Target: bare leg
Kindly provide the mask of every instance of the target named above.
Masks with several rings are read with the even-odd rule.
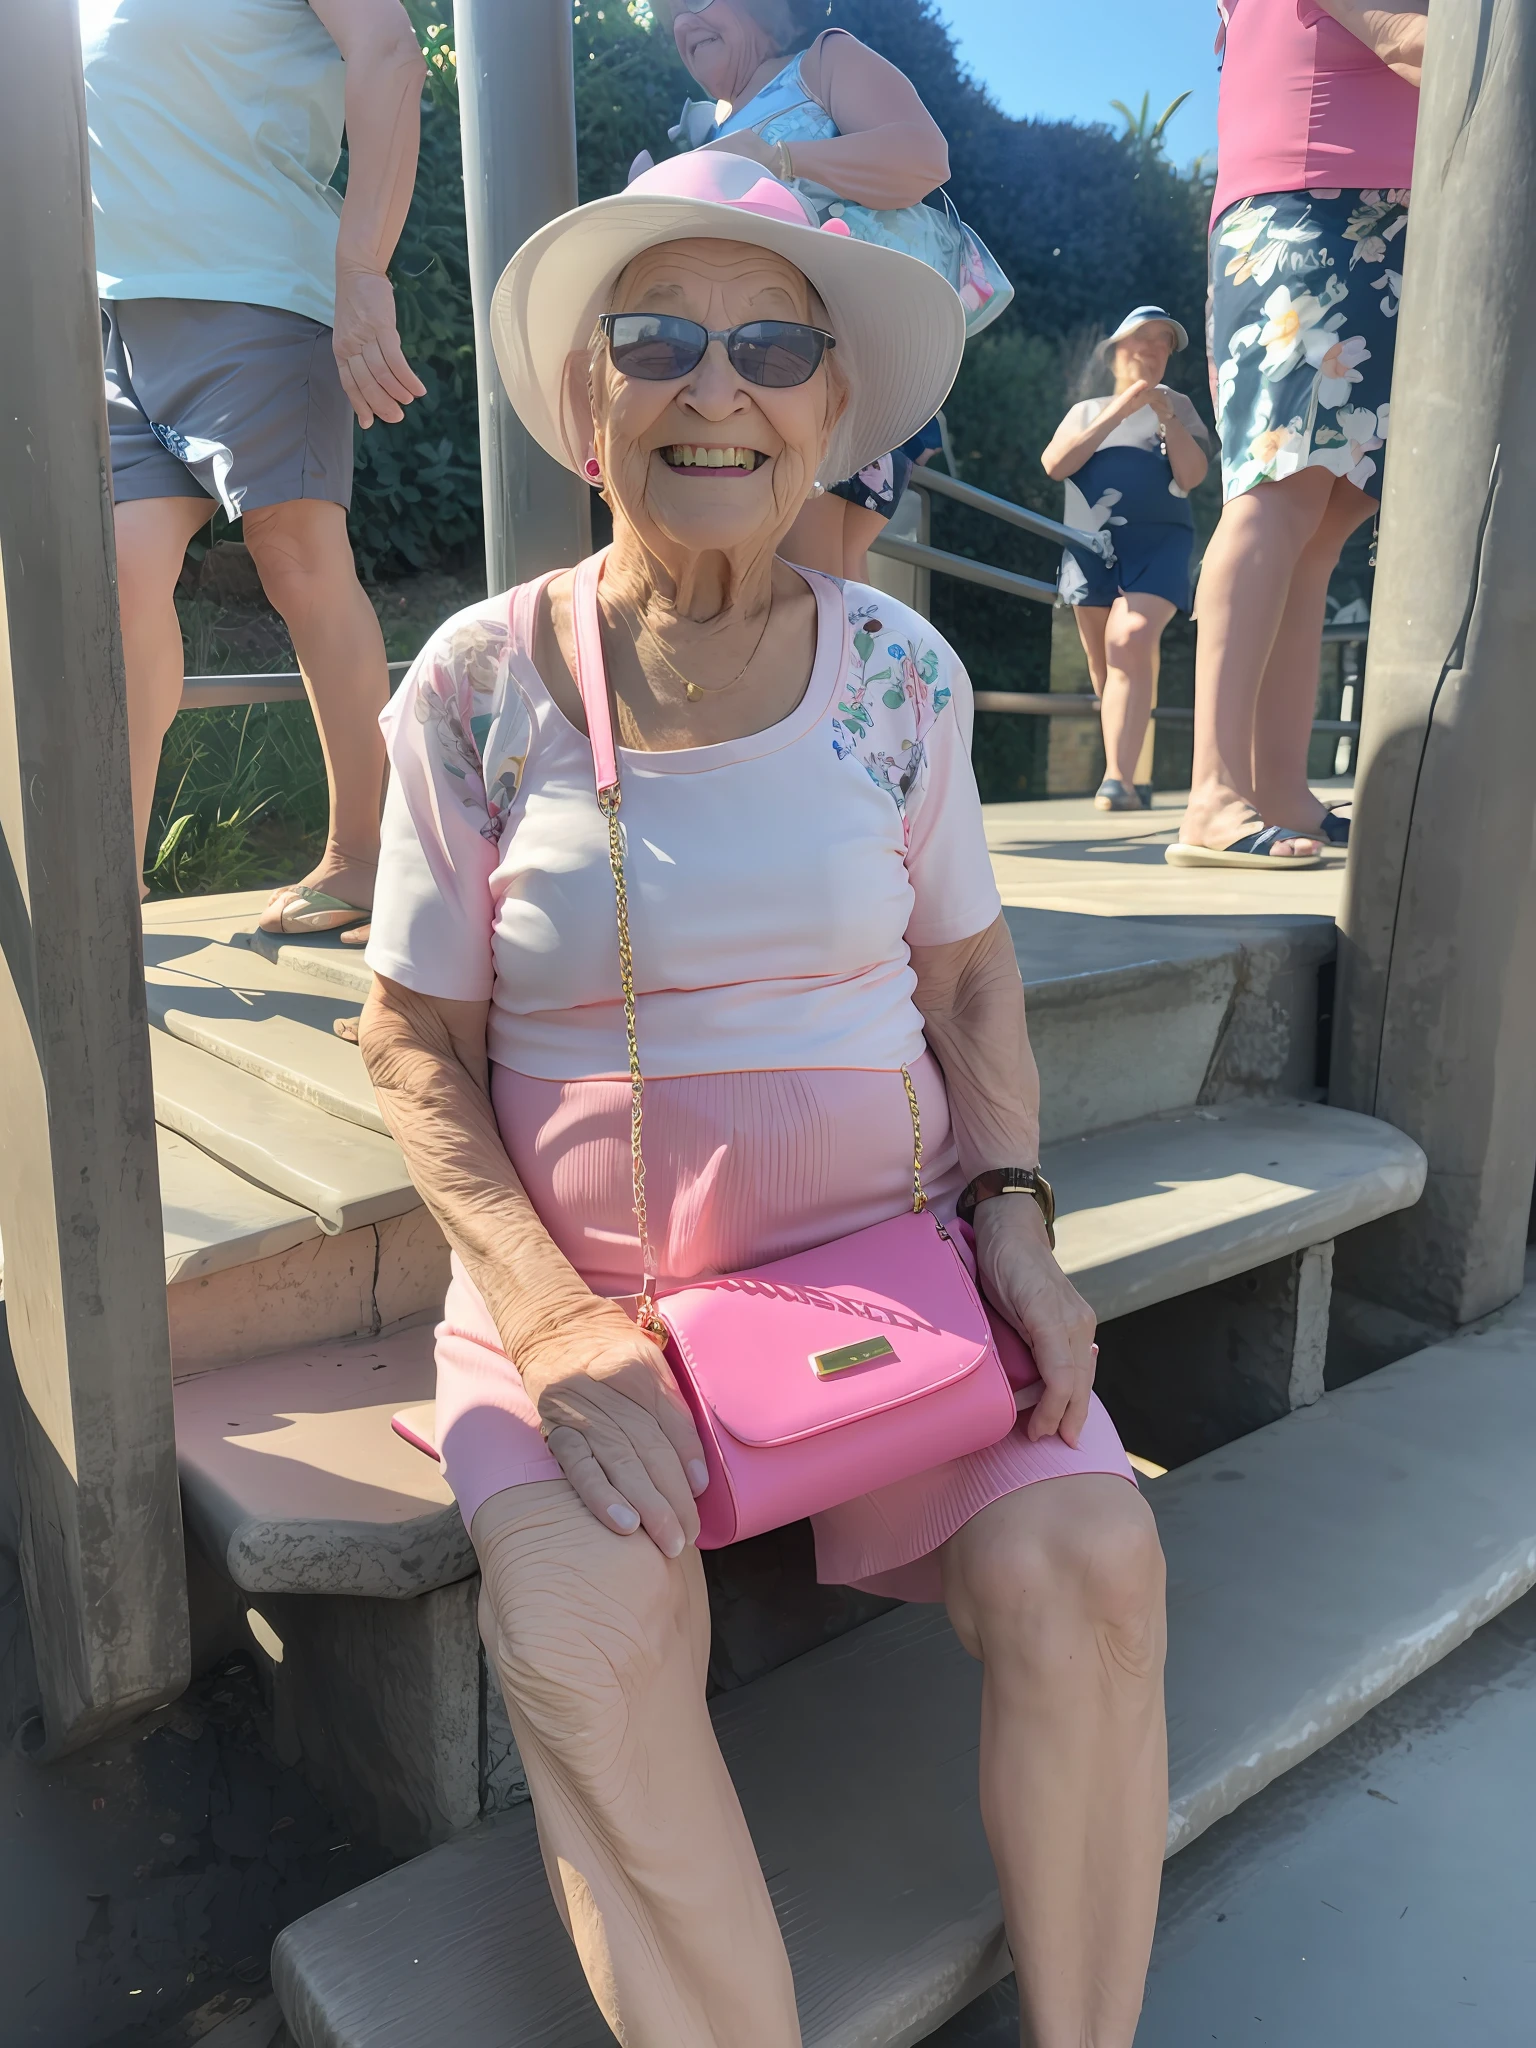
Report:
[[[1105,636],[1111,608],[1079,606],[1073,608],[1074,619],[1087,663],[1091,685],[1095,695],[1102,699],[1107,675],[1107,661],[1105,649]]]
[[[385,767],[383,739],[377,721],[389,693],[385,649],[376,615],[357,578],[342,507],[324,501],[298,500],[246,513],[243,530],[268,598],[289,628],[313,708],[326,765],[330,803],[330,823],[325,853],[305,881],[346,902],[366,909],[372,902]],[[278,929],[285,891],[278,891],[261,922],[266,929]]]
[[[1294,571],[1325,515],[1335,479],[1327,469],[1308,468],[1280,481],[1263,483],[1227,503],[1205,555],[1200,578],[1193,773],[1190,801],[1180,836],[1186,843],[1221,847],[1256,829],[1261,822],[1284,823],[1283,819],[1262,820],[1252,776],[1254,736],[1260,687],[1274,647]],[[1316,852],[1315,842],[1301,841],[1276,849],[1275,858]]]
[[[1164,598],[1142,593],[1121,594],[1110,609],[1105,632],[1106,679],[1102,692],[1102,718],[1108,776],[1134,789],[1137,766],[1150,719],[1161,634],[1177,608]]]
[[[176,497],[128,501],[114,508],[118,593],[125,667],[135,838],[140,876],[145,865],[147,836],[163,739],[180,705],[184,678],[184,653],[180,625],[174,602],[174,589],[190,540],[212,516],[216,506],[209,498]]]
[[[842,575],[849,581],[868,582],[868,548],[886,527],[885,515],[842,501],[844,509]]]
[[[784,560],[840,578],[845,574],[845,514],[852,509],[846,500],[828,491],[807,500],[779,546],[778,553]]]
[[[670,1564],[645,1537],[625,1538],[601,1528],[562,1479],[525,1485],[492,1497],[474,1516],[473,1536],[482,1567],[481,1629],[500,1678],[530,1787],[550,1883],[595,1997],[616,2036],[631,2048],[798,2048],[801,2039],[790,1970],[766,1885],[704,1704],[710,1621],[701,1561],[692,1547]]]
[[[1259,812],[1268,821],[1281,822],[1304,831],[1318,828],[1323,809],[1310,790],[1305,770],[1316,706],[1320,643],[1329,582],[1347,538],[1376,508],[1376,501],[1345,479],[1337,478],[1325,514],[1292,573],[1288,597],[1261,685],[1256,710],[1253,750],[1253,780]]]
[[[984,1663],[981,1763],[982,1812],[998,1871],[1020,1995],[1023,2048],[1132,2048],[1153,1933],[1167,1825],[1167,1761],[1162,1682],[1165,1637],[1162,1560],[1152,1515],[1132,1486],[1110,1475],[1043,1480],[991,1504],[948,1541],[941,1555],[948,1611],[964,1646]]]

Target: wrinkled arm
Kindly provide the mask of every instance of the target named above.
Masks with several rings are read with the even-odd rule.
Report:
[[[550,1237],[525,1194],[501,1140],[490,1100],[485,1034],[488,1004],[425,996],[377,975],[361,1019],[359,1042],[382,1115],[404,1155],[412,1180],[485,1300],[508,1356],[522,1363],[568,1334],[573,1323],[623,1315],[593,1295]]]
[[[826,36],[803,60],[803,75],[813,96],[832,116],[840,132],[835,138],[790,141],[793,175],[817,182],[844,198],[875,209],[895,209],[915,204],[948,181],[949,161],[945,138],[906,75],[874,51],[846,34]],[[774,169],[776,152],[751,130],[718,139],[708,146],[751,156]]]
[[[426,64],[400,0],[310,0],[314,13],[331,35],[345,62],[345,112],[349,165],[336,251],[337,305],[333,344],[342,381],[361,424],[367,428],[376,416],[393,423],[403,418],[402,407],[426,391],[401,351],[388,269],[412,200],[419,152],[421,94]]]
[[[1039,1081],[1028,1037],[1022,983],[1006,919],[1000,913],[993,925],[975,937],[940,946],[912,948],[911,959],[918,980],[914,999],[924,1021],[925,1037],[945,1075],[952,1124],[966,1180],[991,1166],[1035,1166],[1039,1160]],[[1094,1371],[1094,1316],[1055,1261],[1039,1207],[1027,1193],[1000,1195],[977,1206],[974,1223],[979,1271],[989,1297],[1028,1341],[1046,1388],[1027,1425],[1032,1440],[1056,1434],[1075,1448],[1086,1418]]]
[[[1327,12],[1396,73],[1417,89],[1421,84],[1429,0],[1411,0],[1409,5],[1391,8],[1368,5],[1365,0],[1319,0]]]
[[[360,1045],[382,1114],[401,1148],[415,1185],[469,1272],[536,1408],[550,1450],[588,1511],[620,1535],[644,1533],[672,1558],[699,1533],[694,1497],[708,1482],[702,1447],[661,1352],[635,1327],[621,1305],[594,1295],[554,1243],[522,1188],[501,1140],[488,1092],[487,1003],[426,997],[377,974],[361,1020]]]

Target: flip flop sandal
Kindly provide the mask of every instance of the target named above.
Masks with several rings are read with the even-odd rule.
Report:
[[[1281,842],[1295,842],[1314,836],[1278,826],[1267,826],[1240,838],[1225,848],[1218,849],[1177,842],[1165,847],[1165,862],[1176,867],[1248,868],[1287,871],[1316,867],[1322,864],[1322,857],[1317,854],[1276,857],[1268,850]]]
[[[370,919],[371,909],[356,906],[307,884],[298,884],[291,887],[280,901],[279,920],[274,935],[310,935],[332,931]],[[258,922],[260,930],[274,931],[266,921],[273,911],[270,905]],[[294,911],[295,902],[305,905],[302,910]]]
[[[1106,778],[1101,784],[1093,799],[1095,808],[1102,811],[1117,812],[1137,811],[1144,808],[1138,792],[1133,788],[1114,778]]]
[[[1351,820],[1340,816],[1334,809],[1329,807],[1316,833],[1302,836],[1320,837],[1332,846],[1345,848],[1349,845]]]

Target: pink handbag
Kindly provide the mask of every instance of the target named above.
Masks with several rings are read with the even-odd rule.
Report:
[[[927,1207],[921,1180],[921,1130],[915,1085],[903,1068],[914,1134],[913,1208],[906,1214],[800,1253],[745,1271],[696,1281],[657,1298],[655,1257],[648,1236],[642,1141],[643,1097],[621,828],[619,779],[598,615],[599,554],[577,567],[573,603],[577,679],[593,753],[598,802],[608,825],[632,1094],[631,1141],[634,1202],[644,1279],[638,1306],[639,1324],[660,1343],[700,1433],[710,1481],[699,1501],[701,1547],[719,1547],[834,1506],[1001,1440],[1041,1389],[1034,1363],[1018,1334],[983,1302],[960,1244]]]

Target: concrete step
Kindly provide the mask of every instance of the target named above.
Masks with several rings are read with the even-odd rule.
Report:
[[[1244,1273],[1411,1205],[1422,1191],[1427,1163],[1415,1142],[1380,1121],[1310,1102],[1230,1102],[1218,1107],[1188,1109],[1044,1146],[1041,1160],[1058,1196],[1057,1257],[1102,1322]]]
[[[252,1594],[302,1592],[402,1599],[463,1579],[475,1570],[473,1552],[456,1505],[436,1465],[392,1432],[393,1411],[430,1395],[434,1384],[433,1329],[421,1327],[378,1339],[311,1346],[178,1380],[175,1389],[176,1434],[186,1518],[210,1560],[221,1566],[237,1587]]]
[[[359,1015],[361,1000],[318,985],[314,979],[276,966],[248,948],[160,927],[144,931],[146,988],[151,1021],[159,1029],[335,1117],[386,1135],[358,1048],[334,1035],[334,1022]]]
[[[1193,1104],[1236,1096],[1306,1094],[1315,1080],[1318,971],[1334,952],[1333,924],[1317,917],[1180,922],[1149,918],[1114,918],[1010,906],[1007,916],[1026,989],[1031,1035],[1042,1078],[1042,1129],[1047,1142]],[[146,937],[156,1018],[166,1029],[341,1116],[379,1127],[359,1061],[330,1043],[331,1020],[362,1004],[372,980],[365,961],[334,934],[284,939],[259,932],[235,899],[215,899],[183,928],[162,914]]]
[[[178,1132],[162,1128],[157,1133],[167,1284],[203,1279],[228,1268],[275,1257],[323,1232],[315,1213],[249,1181]]]
[[[1331,1739],[1536,1584],[1536,1288],[1484,1326],[1376,1374],[1150,1485],[1170,1567],[1171,1853]],[[715,1723],[770,1880],[795,1969],[807,2048],[903,2048],[924,2038],[1009,1969],[996,1886],[975,1803],[979,1676],[935,1608],[903,1608],[715,1703]],[[600,2048],[609,2041],[549,1898],[531,1814],[523,1809],[481,1826],[288,1926],[274,1947],[273,1981],[298,2048],[434,2048],[448,2030],[459,2048]]]
[[[1070,1143],[1046,1154],[1047,1171],[1059,1176],[1058,1250],[1064,1265],[1103,1320],[1275,1260],[1413,1202],[1422,1187],[1424,1159],[1409,1139],[1371,1119],[1313,1104],[1245,1104],[1163,1118]],[[355,1574],[376,1528],[379,1584],[403,1595],[447,1583],[439,1550],[424,1544],[402,1577],[395,1477],[381,1478],[375,1502],[370,1474],[401,1474],[413,1458],[436,1474],[428,1459],[405,1448],[388,1426],[392,1410],[428,1401],[433,1392],[429,1331],[399,1341],[387,1373],[369,1346],[327,1350],[327,1371],[314,1369],[315,1352],[257,1358],[187,1387],[176,1421],[188,1513],[218,1531],[209,1555],[242,1559],[230,1573],[246,1590],[342,1591],[328,1558],[334,1548],[344,1551]],[[281,1404],[283,1460],[251,1461],[250,1441],[275,1425],[249,1419]]]
[[[156,1118],[161,1127],[177,1132],[261,1186],[313,1212],[326,1232],[345,1231],[403,1213],[421,1204],[393,1139],[336,1117],[297,1094],[273,1086],[258,1075],[157,1028],[151,1032]]]

